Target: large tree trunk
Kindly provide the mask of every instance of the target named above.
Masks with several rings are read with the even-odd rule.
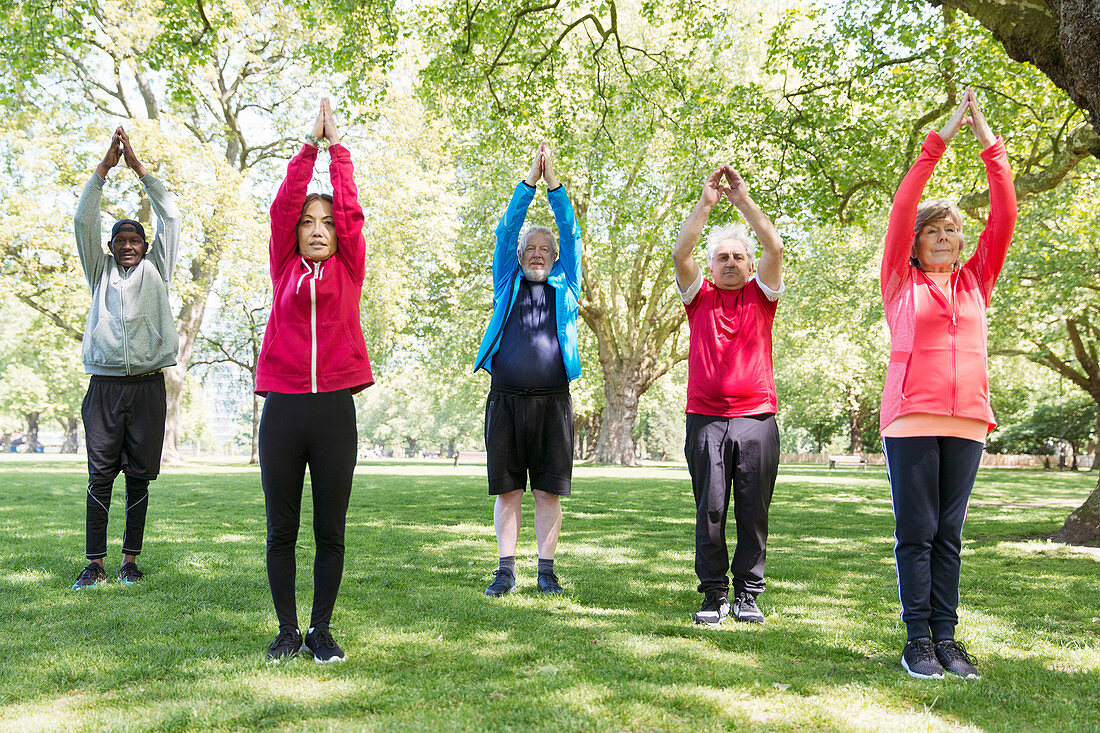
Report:
[[[1084,503],[1067,518],[1063,527],[1053,538],[1054,541],[1072,544],[1095,544],[1100,543],[1100,480]]]
[[[186,372],[202,322],[206,303],[214,283],[221,246],[208,235],[205,240],[205,256],[195,256],[191,268],[190,296],[185,300],[177,321],[177,330],[179,338],[179,348],[176,365],[165,370],[167,405],[165,432],[162,460],[166,463],[178,463],[182,461],[179,449],[179,442],[183,395]]]
[[[598,463],[626,465],[636,465],[635,447],[633,439],[633,431],[636,420],[641,387],[636,377],[636,369],[630,369],[628,374],[612,373],[605,365],[604,378],[605,403],[597,445],[593,460]]]
[[[28,427],[27,434],[27,451],[30,453],[37,453],[39,448],[38,440],[40,412],[31,412],[25,414]]]
[[[79,421],[77,417],[73,416],[59,419],[65,432],[65,437],[60,452],[64,454],[74,454],[78,452],[79,446]]]
[[[1047,76],[1080,107],[1088,111],[1094,128],[1100,123],[1100,42],[1100,14],[1097,10],[1095,0],[1048,0],[1044,2],[1031,2],[1027,0],[927,0],[933,5],[960,9],[977,20],[1002,44],[1010,57],[1017,61],[1031,63]],[[1093,137],[1092,154],[1100,157],[1100,147]]]

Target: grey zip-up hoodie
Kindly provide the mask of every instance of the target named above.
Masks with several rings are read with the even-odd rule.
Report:
[[[86,373],[93,375],[118,376],[138,375],[177,364],[178,337],[169,301],[169,286],[178,254],[181,220],[173,195],[151,174],[147,173],[141,180],[157,219],[156,233],[144,258],[128,270],[121,267],[101,243],[102,234],[100,208],[104,179],[94,173],[83,189],[74,217],[77,248],[92,298],[83,340],[82,357]]]

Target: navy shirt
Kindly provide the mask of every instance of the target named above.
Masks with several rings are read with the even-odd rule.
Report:
[[[491,373],[493,386],[521,389],[540,389],[566,386],[568,381],[557,335],[555,296],[554,288],[546,282],[534,283],[523,277],[520,282],[519,291],[503,330],[498,351],[493,355]]]

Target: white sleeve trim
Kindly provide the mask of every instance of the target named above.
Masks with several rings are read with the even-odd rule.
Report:
[[[680,295],[684,304],[689,304],[693,301],[700,291],[703,283],[703,274],[701,268],[697,268],[697,276],[694,282],[684,291],[680,291]],[[679,284],[677,280],[677,288],[679,291]]]
[[[758,285],[769,301],[777,301],[781,295],[785,292],[785,283],[781,280],[778,290],[773,290],[758,278],[755,278]]]

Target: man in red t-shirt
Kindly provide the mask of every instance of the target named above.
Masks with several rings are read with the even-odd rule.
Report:
[[[749,195],[747,186],[737,171],[727,165],[716,169],[705,181],[699,201],[683,225],[673,248],[676,281],[687,311],[690,331],[685,452],[697,507],[695,567],[704,601],[695,623],[718,625],[730,611],[728,571],[733,577],[735,596],[732,611],[739,621],[762,623],[765,618],[756,605],[756,596],[763,591],[768,510],[778,470],[779,440],[775,417],[777,402],[772,369],[772,327],[777,301],[782,292],[782,242],[773,224]],[[743,226],[714,226],[705,241],[712,282],[705,279],[692,253],[712,210],[724,195],[746,219],[763,248],[757,267],[754,261],[754,245]],[[731,564],[725,538],[726,514],[732,498],[738,539]]]

